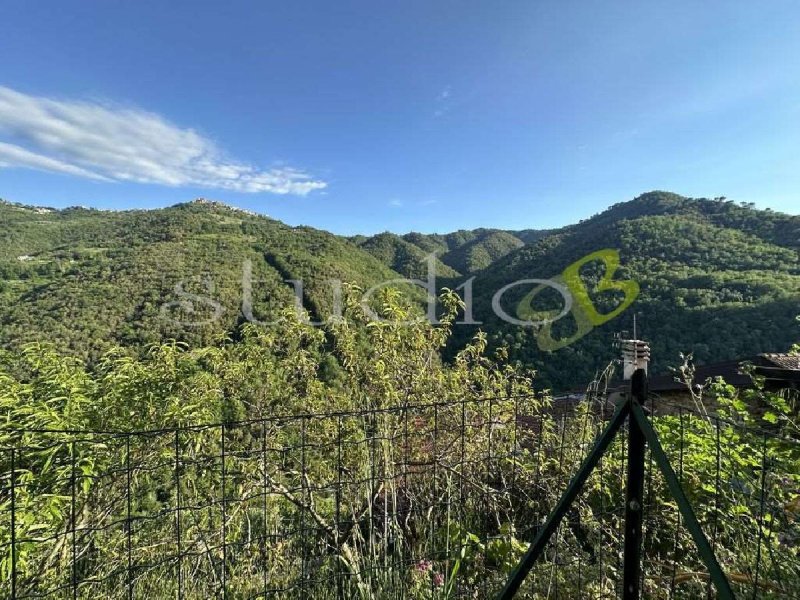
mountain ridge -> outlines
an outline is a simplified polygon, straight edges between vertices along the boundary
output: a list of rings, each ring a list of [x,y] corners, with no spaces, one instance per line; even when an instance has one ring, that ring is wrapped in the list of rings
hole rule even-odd
[[[565,384],[565,371],[586,382],[602,364],[613,358],[612,335],[629,326],[635,312],[643,337],[652,341],[655,370],[662,370],[676,362],[680,352],[694,352],[698,362],[732,359],[768,350],[786,350],[800,335],[795,317],[800,313],[800,216],[757,210],[718,200],[692,199],[665,192],[651,192],[624,203],[620,203],[591,218],[566,227],[533,244],[527,245],[499,259],[492,267],[477,274],[474,284],[476,318],[484,318],[491,345],[508,345],[511,358],[538,368],[543,379],[557,385]],[[640,288],[639,295],[625,314],[595,328],[592,332],[553,354],[538,349],[534,332],[501,322],[490,308],[493,292],[510,281],[531,278],[553,278],[581,258],[605,247],[619,252],[621,265],[614,278],[635,280]],[[620,300],[596,293],[589,284],[590,295],[604,313]],[[561,319],[553,329],[567,338],[577,330],[574,318]],[[595,261],[583,275],[595,286],[605,270]],[[522,300],[525,290],[512,290],[505,299],[509,312]],[[475,331],[462,332],[462,339]]]
[[[611,338],[636,313],[645,336],[652,336],[657,367],[666,366],[682,351],[695,351],[699,361],[732,358],[759,350],[781,351],[798,337],[794,318],[800,311],[800,216],[759,210],[720,199],[693,199],[666,192],[649,192],[559,229],[509,231],[487,228],[439,234],[410,233],[344,237],[306,226],[293,226],[216,201],[201,199],[152,210],[106,211],[76,207],[57,209],[0,202],[0,346],[11,350],[29,341],[50,340],[68,353],[95,358],[114,344],[136,349],[164,339],[176,339],[195,346],[221,335],[232,335],[244,319],[241,309],[244,264],[250,262],[253,278],[253,319],[269,320],[294,301],[294,280],[303,280],[302,299],[314,319],[324,318],[335,307],[331,279],[355,283],[363,288],[396,278],[426,279],[425,257],[436,251],[437,284],[454,289],[473,277],[475,313],[492,346],[507,346],[510,358],[538,369],[543,385],[561,386],[591,377],[594,369],[611,356]],[[554,353],[540,352],[532,329],[510,325],[492,313],[492,296],[507,283],[522,279],[555,277],[571,264],[602,248],[617,249],[622,262],[616,278],[637,280],[642,292],[627,312]],[[620,298],[592,291],[603,272],[603,264],[595,263],[583,268],[593,299],[607,312]],[[451,356],[479,327],[458,326],[455,344],[445,352]],[[502,297],[512,315],[526,290],[520,287]],[[566,317],[554,327],[554,334],[569,336],[576,325]],[[216,322],[205,322],[219,310],[208,298],[219,304],[222,316]]]

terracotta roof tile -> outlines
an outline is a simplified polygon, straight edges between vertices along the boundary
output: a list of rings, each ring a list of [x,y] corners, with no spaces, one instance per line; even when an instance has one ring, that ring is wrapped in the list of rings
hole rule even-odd
[[[763,358],[777,366],[783,369],[794,370],[800,370],[800,355],[796,355],[772,353],[766,353],[759,355]]]

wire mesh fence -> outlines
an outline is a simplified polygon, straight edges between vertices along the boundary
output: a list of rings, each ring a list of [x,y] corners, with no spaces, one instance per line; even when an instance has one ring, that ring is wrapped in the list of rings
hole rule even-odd
[[[764,428],[752,423],[746,424],[726,414],[710,414],[700,406],[693,408],[654,397],[651,402],[653,422],[662,445],[717,557],[738,597],[755,598],[800,598],[800,470],[800,440],[777,427]],[[712,585],[688,533],[672,503],[665,499],[663,479],[649,456],[646,483],[644,565],[647,584],[654,595],[659,588],[665,597],[714,597]]]
[[[496,594],[587,452],[609,413],[606,396],[595,394],[580,403],[555,403],[532,396],[477,398],[421,405],[376,406],[357,411],[283,415],[248,421],[131,432],[25,430],[6,432],[7,445],[0,452],[0,578],[2,598],[487,598]],[[778,431],[766,431],[657,402],[653,423],[727,574],[745,597],[798,597],[800,578],[797,543],[800,538],[794,505],[798,484],[798,442]],[[520,592],[520,598],[611,598],[620,595],[626,458],[624,436],[619,436],[592,475],[577,502]],[[647,598],[697,598],[713,592],[657,469],[649,458],[645,484],[643,589]]]

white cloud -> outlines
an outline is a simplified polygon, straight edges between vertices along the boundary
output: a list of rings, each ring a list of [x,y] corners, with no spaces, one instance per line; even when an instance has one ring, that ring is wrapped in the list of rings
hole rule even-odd
[[[389,201],[388,206],[395,208],[399,208],[403,206],[403,202],[397,199],[392,199],[394,200]]]
[[[52,99],[27,95],[0,85],[0,135],[9,141],[0,140],[0,167],[25,167],[108,181],[127,181],[175,186],[186,186],[223,189],[241,192],[262,192],[303,195],[327,187],[326,183],[294,168],[284,167],[263,170],[226,157],[213,141],[191,129],[181,129],[154,113],[95,102]]]
[[[85,177],[98,180],[108,180],[108,179],[95,173],[70,164],[35,153],[15,145],[0,142],[0,167],[12,167],[17,166],[57,172]]]

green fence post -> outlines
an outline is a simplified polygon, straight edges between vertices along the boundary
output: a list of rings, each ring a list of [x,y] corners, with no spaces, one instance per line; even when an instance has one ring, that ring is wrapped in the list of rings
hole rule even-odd
[[[630,412],[630,404],[626,399],[619,402],[610,421],[604,430],[598,437],[591,451],[570,483],[556,506],[540,529],[517,567],[498,596],[498,600],[504,600],[512,598],[515,594],[546,546],[550,538],[575,499],[591,473],[601,458]]]
[[[675,500],[684,519],[685,524],[697,547],[701,559],[705,565],[716,588],[718,598],[725,600],[733,600],[735,597],[729,582],[718,562],[710,545],[698,522],[696,517],[675,473],[658,439],[657,435],[638,402],[633,401],[631,405],[632,414],[638,426],[644,435],[656,462],[664,476],[670,491]]]
[[[628,433],[628,456],[625,509],[623,589],[622,596],[623,600],[639,600],[641,595],[640,585],[641,571],[641,564],[644,479],[645,473],[645,439],[641,429],[631,420]],[[647,375],[645,369],[637,369],[631,379],[631,398],[642,404],[647,396]]]

